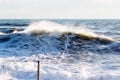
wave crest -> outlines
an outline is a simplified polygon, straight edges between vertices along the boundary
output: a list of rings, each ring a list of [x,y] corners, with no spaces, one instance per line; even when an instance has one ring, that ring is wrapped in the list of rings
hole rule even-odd
[[[26,33],[28,33],[33,34],[31,33],[36,31],[39,32],[44,31],[52,33],[55,32],[61,32],[59,33],[68,32],[80,34],[78,33],[84,33],[89,35],[93,35],[96,36],[96,34],[95,34],[90,30],[82,26],[72,26],[62,25],[54,22],[48,21],[39,21],[41,22],[37,22],[33,23],[23,31]]]
[[[71,33],[75,34],[80,35],[87,38],[92,39],[96,38],[97,40],[97,38],[104,39],[111,41],[115,41],[111,38],[109,37],[107,37],[103,35],[100,36],[99,34],[99,36],[93,32],[93,31],[89,29],[84,26],[74,26],[62,25],[54,22],[48,21],[39,21],[41,22],[37,22],[33,23],[24,30],[23,33],[26,33],[32,35],[40,35],[42,33],[51,33],[49,34],[53,33],[51,34],[56,33],[62,34],[65,33]]]

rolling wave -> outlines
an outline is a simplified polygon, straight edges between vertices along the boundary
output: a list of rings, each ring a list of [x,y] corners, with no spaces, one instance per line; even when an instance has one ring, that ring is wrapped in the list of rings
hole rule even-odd
[[[55,23],[46,21],[42,21],[44,22],[34,23],[24,30],[19,30],[15,32],[15,30],[12,31],[12,33],[9,33],[5,35],[0,35],[0,43],[6,44],[5,47],[10,48],[16,48],[20,50],[24,50],[22,49],[28,50],[33,52],[33,51],[37,52],[36,51],[44,53],[54,52],[67,53],[80,53],[84,51],[89,51],[97,53],[101,53],[108,52],[108,53],[113,50],[113,51],[118,52],[119,52],[119,42],[116,41],[110,38],[99,36],[98,36],[88,29],[84,28],[80,26],[76,27],[62,25]],[[114,46],[113,44],[114,42]]]
[[[80,38],[81,36],[83,40],[83,38],[86,39],[94,39],[103,40],[107,40],[109,42],[114,41],[112,38],[104,36],[105,35],[101,35],[101,36],[96,34],[91,30],[87,28],[84,26],[85,27],[81,26],[70,26],[58,24],[50,21],[39,21],[41,22],[37,22],[32,24],[23,31],[23,33],[26,33],[32,35],[38,35],[42,33],[47,33],[56,35],[54,34],[60,34],[69,33],[67,34],[71,33],[69,34],[75,34],[79,36]]]
[[[85,27],[81,26],[77,26],[63,25],[53,22],[49,21],[39,21],[41,22],[37,22],[33,23],[24,30],[23,32],[26,33],[30,34],[35,33],[39,33],[40,32],[41,34],[41,31],[46,31],[44,32],[52,33],[56,32],[63,33],[67,32],[76,33],[78,34],[81,33],[89,35],[98,36],[92,32],[93,31],[89,29],[84,26]]]

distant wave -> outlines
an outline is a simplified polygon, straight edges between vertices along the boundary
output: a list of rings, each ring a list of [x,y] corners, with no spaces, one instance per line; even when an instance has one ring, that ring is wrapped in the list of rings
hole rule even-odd
[[[24,23],[20,23],[22,24],[18,23],[11,23],[7,22],[9,23],[0,23],[0,26],[28,26],[30,24]]]
[[[0,32],[6,34],[11,34],[17,32],[25,30],[22,28],[16,28],[6,27],[4,28],[0,28]],[[2,34],[1,33],[1,35],[2,35]]]

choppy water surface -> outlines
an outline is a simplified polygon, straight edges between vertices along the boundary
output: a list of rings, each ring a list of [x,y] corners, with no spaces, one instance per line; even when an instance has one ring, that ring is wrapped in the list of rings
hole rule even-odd
[[[0,20],[0,74],[0,79],[9,80],[36,80],[36,68],[37,66],[36,61],[39,60],[41,61],[41,80],[119,80],[120,76],[120,24],[120,20]]]

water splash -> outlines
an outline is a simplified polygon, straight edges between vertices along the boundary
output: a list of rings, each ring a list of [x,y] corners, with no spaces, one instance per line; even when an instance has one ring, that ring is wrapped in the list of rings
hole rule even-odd
[[[39,21],[41,22],[37,22],[33,23],[22,32],[29,33],[30,34],[34,32],[38,33],[42,31],[51,32],[59,32],[64,33],[65,32],[78,33],[79,34],[80,33],[84,34],[84,33],[89,35],[98,36],[90,30],[85,27],[81,26],[72,26],[62,25],[54,22],[48,21]]]

